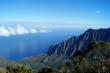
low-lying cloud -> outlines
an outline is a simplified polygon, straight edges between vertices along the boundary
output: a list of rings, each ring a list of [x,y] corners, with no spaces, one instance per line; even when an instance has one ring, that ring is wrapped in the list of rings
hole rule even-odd
[[[30,28],[26,28],[20,25],[17,25],[16,28],[9,27],[1,26],[0,27],[0,36],[5,36],[18,35],[26,34],[33,33],[31,34],[38,33],[43,33],[52,32],[49,30],[45,29],[41,29],[37,30],[39,29]]]

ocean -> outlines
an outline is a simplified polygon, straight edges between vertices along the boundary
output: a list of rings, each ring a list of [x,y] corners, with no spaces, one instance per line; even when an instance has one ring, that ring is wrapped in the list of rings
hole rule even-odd
[[[51,32],[43,33],[28,34],[18,35],[9,36],[5,37],[1,36],[0,39],[0,57],[10,60],[19,60],[25,58],[27,58],[32,56],[36,56],[40,54],[45,53],[48,49],[49,46],[54,45],[68,39],[73,36],[75,35],[77,36],[83,32],[85,30],[78,29],[76,30],[72,29],[66,30],[67,29],[63,30],[55,30]]]

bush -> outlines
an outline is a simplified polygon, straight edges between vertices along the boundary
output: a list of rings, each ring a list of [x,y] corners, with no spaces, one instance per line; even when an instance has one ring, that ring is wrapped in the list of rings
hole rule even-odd
[[[37,73],[53,73],[53,72],[52,68],[48,68],[46,67],[44,68],[40,71]]]
[[[23,65],[24,66],[19,66],[15,67],[11,66],[7,66],[7,67],[6,70],[7,68],[7,73],[34,73],[32,69],[28,69]]]

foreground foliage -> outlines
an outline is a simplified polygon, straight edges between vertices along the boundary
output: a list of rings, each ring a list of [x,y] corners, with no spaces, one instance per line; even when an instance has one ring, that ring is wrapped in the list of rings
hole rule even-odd
[[[26,68],[23,64],[23,66],[19,66],[15,67],[11,66],[7,66],[6,70],[7,68],[7,72],[5,73],[36,73],[31,69]]]
[[[8,65],[6,69],[7,72],[5,73],[110,73],[110,43],[106,42],[92,42],[88,45],[87,49],[82,52],[80,51],[76,51],[73,56],[68,60],[70,61],[66,61],[61,64],[57,70],[53,70],[52,68],[46,67],[45,67],[38,71],[36,70],[30,69],[32,68],[28,68],[24,65],[20,66],[13,67],[15,66]],[[0,73],[2,73],[2,71],[0,71]]]
[[[110,73],[110,43],[100,42],[91,42],[88,46],[87,50],[86,50],[82,52],[78,51],[73,55],[71,59],[72,61],[70,64],[64,63],[64,66],[67,70],[64,72],[61,73]]]

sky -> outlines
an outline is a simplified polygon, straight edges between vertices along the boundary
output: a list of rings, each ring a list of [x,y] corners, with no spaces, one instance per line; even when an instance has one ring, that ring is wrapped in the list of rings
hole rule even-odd
[[[38,41],[38,45],[41,44],[41,45],[46,44],[44,45],[48,44],[48,42],[52,40],[52,45],[55,39],[55,42],[59,40],[60,41],[72,36],[81,34],[86,30],[90,28],[110,28],[110,0],[0,0],[0,38],[3,37],[9,38],[10,36],[20,35],[27,34],[38,34],[36,39],[41,39],[39,40]],[[2,39],[0,42],[2,45],[2,42],[7,43],[10,41],[10,38],[9,41],[6,41],[6,39]],[[7,49],[9,47],[5,46],[4,47],[3,50],[6,48],[6,54],[8,50]],[[18,49],[19,51],[19,48],[21,53],[21,49],[19,47]],[[35,37],[30,39],[34,39],[35,41]],[[48,41],[44,42],[46,38],[46,40]],[[10,43],[8,46],[11,46]],[[17,44],[18,46],[20,45],[18,44]],[[18,37],[17,39],[19,39]],[[14,40],[16,40],[15,38]],[[27,41],[26,43],[28,43]],[[21,42],[20,44],[22,44]],[[14,44],[13,46],[15,46]],[[42,35],[39,35],[40,34]],[[40,36],[42,37],[39,37]],[[18,43],[18,40],[17,41]],[[23,40],[22,41],[23,43]],[[9,49],[10,51],[10,48]],[[11,51],[12,53],[12,50]],[[2,52],[1,53],[2,55]],[[12,58],[12,55],[11,56]]]
[[[103,27],[109,27],[110,25],[110,0],[0,0],[0,22],[20,22],[18,21],[27,22],[37,22],[46,23],[44,22],[50,23],[54,23],[54,25],[58,24],[59,25],[61,23],[65,25],[70,24],[77,23],[80,25],[77,27],[81,26],[85,26],[81,24],[86,24],[86,25],[88,28],[91,23],[91,26],[99,25]],[[76,26],[75,24],[74,26]]]

